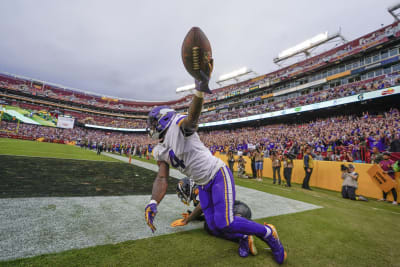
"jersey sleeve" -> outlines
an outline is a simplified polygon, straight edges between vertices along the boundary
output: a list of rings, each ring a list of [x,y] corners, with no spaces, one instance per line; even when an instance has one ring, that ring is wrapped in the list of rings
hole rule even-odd
[[[156,161],[163,161],[168,162],[168,150],[164,147],[162,145],[158,144],[158,145],[154,147],[153,152],[153,156]]]

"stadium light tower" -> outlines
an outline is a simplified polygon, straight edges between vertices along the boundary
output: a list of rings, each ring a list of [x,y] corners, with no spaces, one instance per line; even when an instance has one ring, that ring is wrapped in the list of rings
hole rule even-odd
[[[182,86],[177,88],[176,91],[177,94],[182,93],[189,92],[195,88],[195,84],[190,84],[188,85]]]
[[[399,3],[397,4],[396,4],[387,8],[387,11],[394,17],[395,21],[399,21],[400,20],[399,17],[400,14],[398,10],[400,7],[400,3]],[[396,12],[397,10],[397,14]]]
[[[243,67],[239,69],[226,74],[221,75],[217,81],[216,82],[217,84],[221,86],[222,83],[229,81],[234,80],[237,82],[239,82],[241,77],[243,77],[252,74],[257,75],[257,73],[246,67]]]
[[[279,63],[294,57],[300,54],[304,54],[307,59],[311,54],[311,50],[329,42],[330,41],[339,38],[342,43],[346,43],[348,41],[341,35],[340,30],[336,33],[329,36],[328,32],[321,33],[296,45],[283,51],[279,53],[277,57],[273,59],[273,62],[279,66],[281,66]]]

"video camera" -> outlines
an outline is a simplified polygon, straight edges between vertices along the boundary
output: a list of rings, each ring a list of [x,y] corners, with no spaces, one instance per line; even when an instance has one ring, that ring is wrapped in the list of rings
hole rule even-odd
[[[347,171],[348,171],[349,168],[344,164],[341,164],[341,170],[342,172]]]

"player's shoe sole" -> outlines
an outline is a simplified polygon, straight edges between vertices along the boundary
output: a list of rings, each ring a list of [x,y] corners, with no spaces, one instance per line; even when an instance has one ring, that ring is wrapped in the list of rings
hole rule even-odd
[[[269,240],[271,241],[265,240],[270,247],[273,253],[275,260],[278,264],[282,264],[286,259],[287,258],[287,254],[282,245],[279,239],[279,237],[276,228],[271,224],[264,223],[264,225],[270,228],[272,232],[271,234],[274,240]]]
[[[248,235],[248,240],[249,250],[252,255],[257,255],[258,253],[256,246],[255,247],[254,237],[250,235],[249,237]]]

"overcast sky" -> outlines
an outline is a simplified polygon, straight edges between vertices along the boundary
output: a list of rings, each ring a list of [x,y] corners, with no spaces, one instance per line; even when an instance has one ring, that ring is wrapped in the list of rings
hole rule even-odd
[[[67,0],[1,0],[0,5],[0,71],[13,73],[102,94],[134,99],[153,100],[166,100],[178,98],[174,90],[180,86],[192,83],[192,79],[185,70],[181,61],[180,51],[183,38],[192,25],[201,27],[211,42],[215,64],[213,78],[244,66],[249,67],[261,75],[278,69],[271,60],[281,51],[324,31],[335,32],[341,27],[343,36],[350,40],[394,22],[385,8],[398,2],[394,0],[340,0],[330,1],[314,0],[290,1],[286,0],[274,1],[242,1],[173,1]]]

